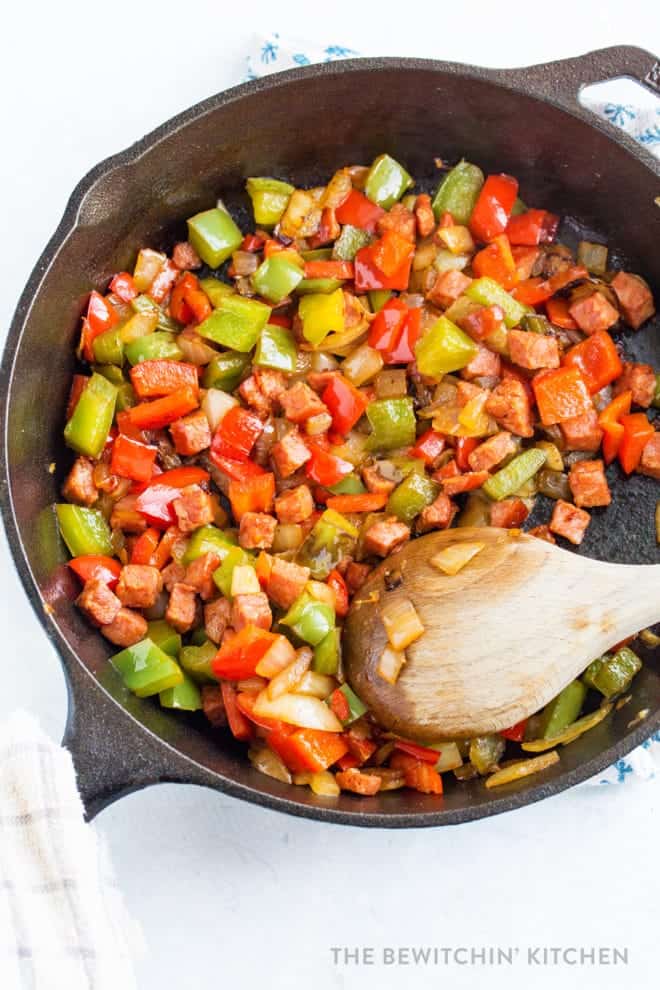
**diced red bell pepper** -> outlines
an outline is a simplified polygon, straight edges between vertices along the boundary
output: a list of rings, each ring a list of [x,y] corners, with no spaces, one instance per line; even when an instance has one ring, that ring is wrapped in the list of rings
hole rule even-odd
[[[247,460],[257,439],[263,431],[264,425],[257,415],[239,406],[234,406],[224,416],[213,438],[211,449],[216,453],[238,460]]]
[[[341,734],[314,729],[301,728],[288,735],[278,732],[270,732],[266,742],[282,759],[289,769],[295,772],[319,772],[328,768],[347,753],[348,747]]]
[[[553,295],[575,281],[588,278],[589,276],[587,269],[582,266],[573,266],[558,272],[549,278],[547,284]]]
[[[364,194],[354,188],[341,205],[334,210],[337,221],[341,224],[347,224],[371,232],[375,232],[378,221],[385,213],[383,209],[369,200]]]
[[[138,565],[151,565],[153,556],[157,548],[161,538],[161,531],[151,526],[138,536],[132,548],[130,558],[130,563]]]
[[[405,771],[405,782],[407,786],[425,794],[443,794],[443,784],[441,775],[429,763],[419,762],[414,766]]]
[[[131,382],[138,398],[146,399],[166,396],[174,392],[187,387],[197,392],[199,388],[199,379],[197,367],[190,363],[161,359],[141,361],[130,369]]]
[[[418,438],[415,444],[410,451],[410,457],[423,460],[426,465],[432,464],[436,459],[443,452],[445,444],[445,436],[430,428]]]
[[[412,261],[414,253],[414,245],[397,235],[398,239],[408,245],[408,254],[397,269],[387,276],[380,268],[377,262],[375,253],[378,249],[378,242],[360,249],[357,253],[354,260],[354,271],[355,287],[357,292],[385,289],[405,291],[408,286]]]
[[[137,296],[138,292],[131,274],[127,272],[118,272],[113,278],[110,283],[109,290],[124,302],[129,302]]]
[[[524,719],[507,729],[501,731],[500,734],[505,739],[515,742],[523,742],[528,719]]]
[[[472,265],[475,276],[480,277],[488,277],[494,280],[508,290],[512,288],[518,281],[518,275],[514,258],[512,254],[509,240],[506,234],[501,234],[496,237],[483,249],[472,258]]]
[[[251,725],[239,708],[237,702],[237,693],[233,685],[223,680],[221,687],[222,698],[230,730],[235,738],[241,741],[248,741],[252,739],[254,734],[253,729]]]
[[[421,333],[421,310],[417,308],[409,309],[398,297],[389,300],[379,311],[370,327],[369,344],[381,353],[385,364],[408,363],[414,359],[414,348]]]
[[[332,243],[340,236],[340,227],[336,217],[335,209],[330,207],[325,207],[322,211],[319,226],[317,232],[307,239],[310,250]]]
[[[529,209],[524,213],[510,217],[506,230],[511,245],[519,245],[534,246],[539,244],[553,241],[556,235],[560,220],[559,216],[545,210]]]
[[[331,260],[327,261],[305,261],[304,272],[305,279],[352,279],[354,274],[353,265],[350,261]]]
[[[398,337],[392,348],[383,353],[383,359],[386,364],[406,364],[415,359],[415,346],[421,335],[421,308],[411,308],[408,312]]]
[[[369,492],[351,495],[326,496],[325,501],[328,507],[342,514],[350,513],[371,512],[375,512],[381,509],[386,505],[388,498],[387,493]]]
[[[520,282],[512,288],[511,293],[517,301],[526,306],[536,306],[545,302],[552,294],[546,280],[540,277],[533,277]]]
[[[228,495],[235,520],[239,521],[246,512],[269,512],[272,508],[275,491],[275,475],[269,471],[258,475],[230,481]]]
[[[174,523],[176,518],[172,505],[173,501],[180,496],[179,489],[165,484],[150,484],[137,497],[135,509],[148,521],[149,525],[159,529],[165,529]]]
[[[192,465],[187,465],[172,469],[168,471],[155,474],[150,483],[145,484],[141,486],[135,484],[132,489],[133,492],[139,493],[154,485],[165,485],[172,488],[181,489],[196,484],[204,484],[210,480],[210,476],[208,472],[202,468]]]
[[[416,744],[406,740],[397,739],[394,744],[395,748],[411,756],[415,759],[433,765],[437,763],[440,756],[439,751]]]
[[[255,570],[261,587],[265,588],[269,581],[273,563],[273,559],[269,554],[262,550],[256,560],[255,565]]]
[[[288,735],[293,731],[293,727],[279,720],[255,715],[254,710],[257,694],[250,692],[239,692],[236,699],[238,707],[242,714],[257,726],[268,731],[276,731]]]
[[[476,438],[468,437],[457,437],[455,447],[455,457],[456,463],[460,471],[470,472],[469,456],[479,444],[480,440]]]
[[[220,679],[240,680],[254,676],[256,672],[256,666],[276,638],[276,634],[253,625],[247,625],[228,640],[222,644],[218,652],[211,662],[211,667],[214,675]]]
[[[619,421],[623,428],[623,434],[618,451],[618,457],[622,468],[626,474],[632,473],[639,465],[644,448],[647,442],[655,433],[654,425],[650,423],[645,413],[640,412],[621,416]]]
[[[350,707],[346,695],[338,688],[332,692],[328,701],[329,706],[340,722],[346,722],[350,717]]]
[[[85,555],[74,558],[68,562],[68,565],[80,579],[84,583],[90,580],[98,580],[104,582],[112,590],[116,587],[121,571],[121,566],[118,561],[108,556],[100,555]]]
[[[336,374],[330,380],[323,391],[322,399],[332,416],[334,429],[342,436],[346,436],[363,414],[368,404],[365,397],[350,381],[340,374]]]
[[[411,259],[414,252],[414,244],[396,230],[392,229],[386,231],[381,238],[371,245],[373,263],[388,279],[394,275]]]
[[[244,238],[241,244],[241,250],[252,253],[258,252],[263,246],[266,239],[260,235],[254,234],[247,234]]]
[[[74,374],[72,380],[67,404],[66,415],[67,422],[71,418],[79,400],[89,380],[89,376],[84,375]]]
[[[335,612],[339,617],[343,617],[347,615],[349,607],[349,595],[348,588],[344,579],[338,570],[332,570],[328,576],[326,582],[333,592],[335,600]]]
[[[151,479],[157,454],[157,447],[141,443],[119,433],[113,444],[110,468],[113,474],[139,482],[147,481]]]
[[[272,313],[268,320],[269,324],[279,326],[289,330],[292,326],[292,318],[283,314]]]
[[[628,390],[617,395],[600,414],[598,420],[598,424],[604,431],[602,444],[603,456],[606,464],[610,464],[617,455],[624,432],[624,428],[619,421],[620,417],[630,413],[632,402],[632,391]]]
[[[337,761],[337,766],[341,771],[345,771],[349,769],[357,768],[361,765],[361,761],[352,754],[353,753],[348,752]]]
[[[493,333],[500,329],[504,321],[504,314],[501,308],[495,305],[480,308],[462,318],[461,323],[462,328],[474,339],[478,341],[482,341]]]
[[[128,410],[128,417],[134,426],[140,429],[156,430],[164,428],[198,407],[199,403],[197,394],[191,387],[184,387],[168,395],[150,402],[142,403]]]
[[[548,318],[554,325],[567,330],[578,330],[577,324],[569,312],[569,300],[562,297],[557,296],[548,299],[545,305]]]
[[[176,525],[166,530],[152,556],[151,564],[161,571],[172,558],[174,545],[181,539],[182,534]]]
[[[323,449],[319,442],[310,442],[306,445],[312,456],[305,464],[305,472],[308,478],[320,485],[328,487],[338,483],[343,478],[354,470],[353,464]]]
[[[185,272],[180,277],[171,293],[170,304],[170,315],[179,322],[186,324],[191,323],[199,324],[209,317],[213,311],[210,301],[202,289],[196,276],[189,272]]]
[[[119,317],[117,312],[108,300],[96,291],[91,291],[86,314],[84,319],[81,337],[81,346],[82,356],[90,363],[94,361],[93,343],[94,339],[117,324]]]
[[[623,366],[614,342],[607,331],[599,330],[571,348],[564,356],[562,366],[577,368],[581,373],[591,394],[595,394],[622,374]]]
[[[565,367],[557,369],[540,372],[531,380],[542,424],[550,425],[585,414],[593,410],[593,404],[586,384],[579,370],[574,367]]]
[[[480,192],[472,212],[469,225],[472,233],[478,241],[488,243],[506,230],[511,212],[518,194],[518,183],[516,179],[505,174],[488,176]]]
[[[216,467],[232,480],[241,481],[247,478],[262,475],[266,473],[265,469],[251,460],[239,460],[225,455],[214,450],[212,445],[210,452],[210,458]]]
[[[377,748],[377,744],[372,740],[358,735],[349,729],[344,735],[350,754],[358,760],[358,765],[364,764],[373,754]]]

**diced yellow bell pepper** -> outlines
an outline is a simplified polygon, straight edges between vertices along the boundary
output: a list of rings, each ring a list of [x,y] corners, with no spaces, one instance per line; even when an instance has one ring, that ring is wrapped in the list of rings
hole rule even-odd
[[[303,337],[313,345],[319,345],[330,332],[341,332],[345,329],[344,314],[344,303],[343,290],[340,288],[329,294],[322,293],[307,295],[302,297],[299,304],[299,314],[303,324]]]

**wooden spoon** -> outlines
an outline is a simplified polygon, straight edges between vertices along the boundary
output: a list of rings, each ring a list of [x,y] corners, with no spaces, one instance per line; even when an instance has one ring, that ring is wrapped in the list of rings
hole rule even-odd
[[[622,640],[660,619],[660,565],[633,566],[603,563],[568,552],[533,536],[503,529],[470,527],[438,532],[416,539],[378,566],[356,596],[346,621],[344,637],[344,667],[349,683],[385,728],[422,740],[469,738],[506,729],[539,710],[585,669],[591,661]],[[385,604],[405,597],[413,603],[426,630],[406,651],[407,660],[394,686],[377,674],[380,657],[388,641],[380,614]],[[453,543],[483,543],[483,549],[455,576],[445,576],[428,562],[432,556]]]

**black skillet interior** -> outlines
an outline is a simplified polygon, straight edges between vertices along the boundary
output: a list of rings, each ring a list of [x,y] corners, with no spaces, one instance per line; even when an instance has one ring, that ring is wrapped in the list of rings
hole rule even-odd
[[[644,275],[658,294],[660,286],[659,224],[653,201],[659,190],[650,158],[626,140],[615,142],[605,126],[587,127],[583,110],[570,113],[530,95],[535,93],[566,105],[580,82],[621,74],[640,75],[654,60],[637,49],[612,49],[564,63],[507,73],[415,60],[364,60],[300,70],[224,93],[163,126],[132,149],[100,165],[81,184],[21,299],[4,357],[5,473],[3,505],[12,550],[28,593],[63,660],[71,692],[67,742],[71,746],[90,815],[119,794],[162,779],[204,784],[292,813],[344,823],[398,827],[454,823],[517,807],[555,792],[600,770],[660,726],[660,671],[651,659],[635,683],[634,699],[626,708],[562,753],[561,763],[539,779],[487,793],[480,783],[449,786],[443,800],[403,791],[363,800],[347,794],[331,801],[262,776],[250,767],[243,751],[223,734],[212,734],[201,717],[182,718],[127,693],[107,663],[108,646],[71,605],[77,589],[66,567],[51,509],[71,457],[62,444],[63,414],[73,366],[73,346],[83,305],[92,286],[103,290],[112,272],[131,267],[140,245],[168,248],[185,233],[185,218],[222,197],[246,230],[251,220],[243,187],[246,175],[272,174],[304,186],[320,184],[345,162],[367,163],[385,149],[404,163],[424,190],[436,188],[435,155],[451,162],[466,156],[487,171],[506,171],[519,177],[522,198],[530,205],[545,206],[565,216],[561,239],[572,245],[582,237],[608,242],[614,262]],[[614,504],[606,511],[597,510],[580,553],[617,562],[658,562],[653,520],[658,484],[640,475],[624,482],[616,466],[609,469]],[[657,320],[637,335],[625,330],[618,336],[627,355],[660,366]],[[650,709],[645,724],[632,729],[628,724],[639,709]],[[534,523],[548,519],[549,503],[535,511]]]

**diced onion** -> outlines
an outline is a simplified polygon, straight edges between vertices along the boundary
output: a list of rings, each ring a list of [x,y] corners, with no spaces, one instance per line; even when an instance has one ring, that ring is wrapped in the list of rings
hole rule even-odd
[[[362,342],[362,338],[366,337],[369,327],[368,322],[365,320],[358,323],[355,327],[339,332],[335,332],[328,335],[323,341],[323,349],[339,356],[347,356],[353,348]]]
[[[394,685],[406,660],[406,656],[405,651],[396,650],[389,645],[387,645],[382,652],[377,669],[377,673],[390,684]]]
[[[337,369],[338,363],[334,356],[324,351],[314,351],[311,356],[311,367],[314,372],[322,372]]]
[[[166,260],[166,255],[155,251],[151,249],[143,249],[139,251],[133,274],[133,278],[135,286],[140,293],[148,292],[156,276],[160,271]]]
[[[329,605],[334,609],[336,602],[334,591],[326,583],[314,580],[308,580],[305,590],[314,598]]]
[[[655,648],[660,646],[660,636],[656,635],[651,629],[645,629],[638,635],[644,645],[650,648]]]
[[[399,789],[405,786],[405,775],[404,771],[398,769],[383,767],[374,767],[370,766],[368,769],[370,775],[379,777],[381,781],[380,792],[391,790]]]
[[[456,742],[443,742],[438,744],[439,752],[439,759],[434,768],[440,773],[456,769],[463,765],[463,760]]]
[[[335,779],[335,777],[331,772],[325,770],[310,774],[309,785],[312,792],[320,796],[327,796],[334,797],[340,795],[340,788]]]
[[[247,565],[239,565],[235,567],[232,574],[231,593],[232,598],[238,595],[251,594],[256,594],[261,590],[258,578],[254,567]]]
[[[571,742],[600,723],[612,710],[613,705],[608,703],[602,706],[594,712],[583,717],[572,723],[561,733],[550,739],[538,739],[522,743],[522,749],[529,752],[542,752],[561,744],[565,745]]]
[[[487,778],[485,782],[487,788],[492,788],[516,781],[527,776],[537,773],[559,762],[559,755],[555,749],[538,757],[515,762],[497,771]]]
[[[267,747],[261,748],[251,748],[248,752],[248,757],[253,766],[262,773],[288,784],[292,783],[292,778],[289,771],[279,756]]]
[[[337,681],[332,677],[308,670],[297,683],[295,687],[297,694],[310,695],[325,700],[335,690]]]
[[[381,353],[365,342],[358,347],[346,358],[341,367],[342,373],[357,387],[361,386],[378,374],[383,367],[383,359]]]
[[[442,248],[438,251],[434,262],[434,266],[437,271],[442,272],[453,270],[461,270],[465,268],[471,260],[471,256],[467,254],[453,254],[450,250]]]
[[[184,359],[189,363],[199,366],[206,365],[219,353],[207,344],[193,329],[186,328],[176,337],[176,342],[183,354]]]
[[[397,651],[405,650],[405,648],[418,639],[424,633],[424,627],[412,602],[406,598],[399,598],[386,604],[381,611],[381,618],[385,627],[390,645]]]
[[[456,255],[471,254],[475,247],[474,242],[468,227],[460,225],[455,225],[438,229],[435,235],[452,254]]]
[[[294,660],[271,680],[266,690],[269,701],[274,701],[294,688],[312,664],[313,654],[309,648],[304,647],[298,650]]]
[[[257,676],[253,676],[240,681],[237,684],[237,690],[240,692],[256,693],[267,687],[267,680],[263,677]]]
[[[538,441],[535,446],[540,449],[546,452],[546,457],[545,468],[555,471],[564,471],[564,466],[563,457],[557,445],[549,441]]]
[[[266,691],[262,691],[256,698],[254,708],[254,716],[279,719],[287,723],[301,727],[333,732],[339,732],[344,731],[342,725],[327,704],[316,697],[294,693],[284,694],[274,700],[268,698]]]
[[[321,202],[323,207],[335,209],[341,205],[347,198],[351,191],[352,187],[351,174],[347,168],[343,168],[335,173],[324,190]]]
[[[405,397],[407,394],[407,377],[405,369],[387,369],[379,372],[376,378],[375,383],[376,393],[378,398],[388,398]]]
[[[256,668],[256,673],[261,676],[267,678],[272,678],[294,661],[296,657],[296,652],[293,646],[285,636],[278,634],[276,639],[272,643],[257,665]]]
[[[437,251],[437,247],[432,240],[419,245],[414,255],[412,265],[413,271],[423,271],[432,265],[436,257]]]
[[[305,422],[305,432],[310,436],[314,436],[322,434],[328,431],[332,425],[332,416],[328,413],[319,413],[308,418]]]
[[[430,558],[431,565],[446,574],[452,576],[458,573],[474,557],[485,548],[485,544],[478,542],[463,542],[450,545]]]
[[[202,409],[206,416],[210,426],[211,432],[214,433],[222,420],[229,410],[239,403],[233,396],[228,393],[218,389],[210,388],[207,391],[202,402]]]
[[[298,524],[288,523],[290,524],[280,524],[276,527],[273,541],[272,550],[275,553],[281,553],[292,550],[298,549],[302,544],[304,539],[302,527]]]

